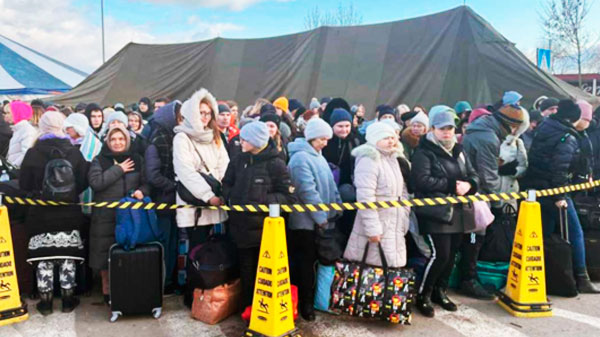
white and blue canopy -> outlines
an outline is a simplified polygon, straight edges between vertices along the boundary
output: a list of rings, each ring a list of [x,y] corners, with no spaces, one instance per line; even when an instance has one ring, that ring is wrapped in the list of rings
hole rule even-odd
[[[0,34],[0,95],[33,95],[54,94],[60,92],[66,92],[83,80],[88,74],[65,64],[5,37]]]

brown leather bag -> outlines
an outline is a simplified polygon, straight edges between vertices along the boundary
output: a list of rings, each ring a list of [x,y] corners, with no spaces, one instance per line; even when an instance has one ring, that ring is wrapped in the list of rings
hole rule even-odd
[[[240,280],[237,279],[229,283],[219,286],[209,290],[199,289],[194,289],[194,298],[191,311],[192,317],[205,323],[213,325],[222,321],[240,310],[241,296],[241,289]]]

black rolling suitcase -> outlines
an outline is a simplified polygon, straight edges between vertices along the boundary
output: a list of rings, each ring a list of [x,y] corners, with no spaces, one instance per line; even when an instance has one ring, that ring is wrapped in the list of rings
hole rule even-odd
[[[592,195],[588,195],[587,191],[585,192],[579,193],[574,197],[573,201],[581,224],[584,231],[589,231],[591,230],[600,231],[600,201],[597,196]]]
[[[154,318],[159,318],[162,312],[162,304],[164,272],[163,248],[160,243],[154,242],[146,244],[139,244],[134,249],[127,251],[120,246],[116,244],[111,247],[109,253],[110,304],[112,315],[109,321],[114,322],[122,315],[152,314]]]
[[[589,230],[584,232],[584,236],[586,255],[586,263],[589,276],[592,281],[596,282],[600,281],[600,230]]]
[[[567,209],[559,209],[560,219],[560,234],[554,233],[549,237],[544,237],[544,254],[546,281],[546,286],[547,294],[568,297],[574,297],[578,294],[573,271],[572,254],[572,249],[569,241],[568,230]]]

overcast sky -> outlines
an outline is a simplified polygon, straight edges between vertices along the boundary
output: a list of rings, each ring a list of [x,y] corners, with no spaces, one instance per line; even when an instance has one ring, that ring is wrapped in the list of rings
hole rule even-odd
[[[107,59],[129,42],[148,43],[164,43],[187,42],[208,39],[218,36],[228,38],[258,38],[299,32],[305,30],[304,18],[309,10],[317,6],[323,11],[335,9],[340,4],[352,3],[363,18],[363,24],[386,22],[420,16],[450,9],[463,4],[463,1],[437,0],[380,0],[358,1],[319,0],[105,0],[105,26]],[[0,0],[0,34],[84,71],[91,72],[102,64],[100,17],[100,0]],[[465,2],[519,48],[529,57],[535,54],[535,48],[547,45],[543,38],[539,16],[544,0],[472,0]],[[596,24],[600,15],[600,1],[594,1],[588,25]]]

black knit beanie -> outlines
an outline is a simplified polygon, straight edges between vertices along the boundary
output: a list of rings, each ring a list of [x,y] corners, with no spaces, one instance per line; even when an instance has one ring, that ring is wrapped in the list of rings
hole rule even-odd
[[[573,123],[579,120],[581,115],[581,111],[578,105],[574,101],[569,99],[560,100],[558,104],[558,112],[554,115],[557,119],[571,123]]]

